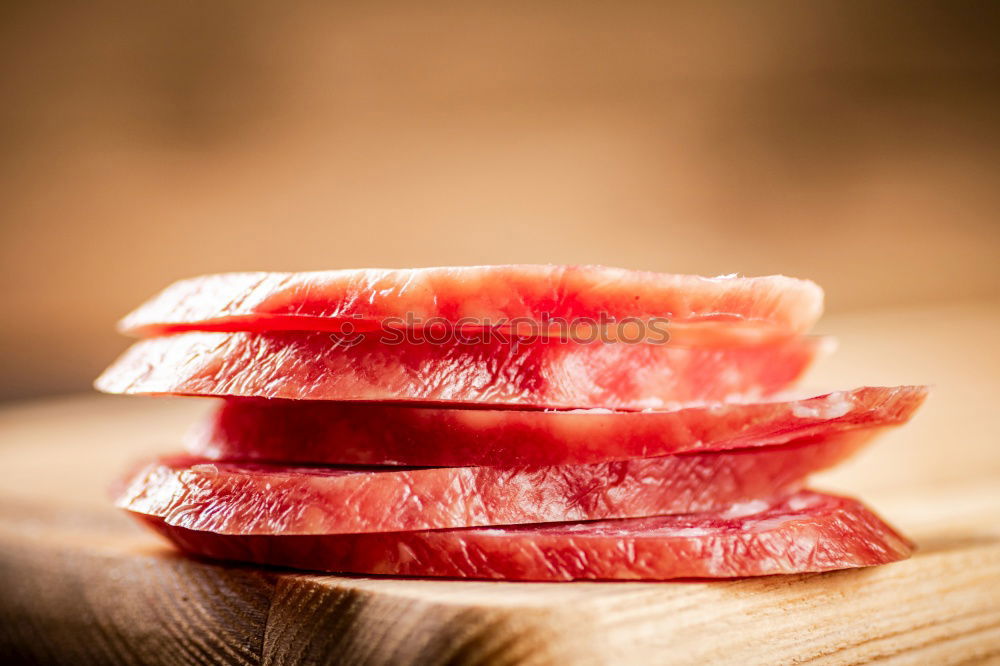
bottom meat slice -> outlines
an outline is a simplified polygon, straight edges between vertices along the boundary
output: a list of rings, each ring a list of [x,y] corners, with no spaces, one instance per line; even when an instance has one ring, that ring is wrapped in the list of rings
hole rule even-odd
[[[378,575],[544,581],[563,581],[581,579],[614,580],[662,580],[682,578],[724,578],[814,572],[878,565],[905,559],[912,553],[912,544],[856,499],[802,490],[773,505],[758,501],[733,506],[722,512],[572,523],[368,534],[276,536],[266,535],[227,535],[170,525],[156,516],[139,516],[187,553],[211,558],[327,572]]]

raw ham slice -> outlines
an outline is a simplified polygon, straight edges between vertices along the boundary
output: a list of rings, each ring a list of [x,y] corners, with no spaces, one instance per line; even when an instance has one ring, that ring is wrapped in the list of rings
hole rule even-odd
[[[501,468],[483,467],[399,468],[294,467],[248,463],[212,463],[184,456],[154,461],[135,474],[119,497],[118,506],[134,512],[161,517],[168,524],[195,530],[231,534],[324,534],[403,531],[479,526],[602,519],[717,510],[734,503],[783,495],[799,488],[807,475],[842,461],[870,439],[872,432],[854,431],[828,440],[750,450],[669,456],[599,464]]]
[[[755,345],[721,348],[692,348],[670,345],[610,343],[581,344],[539,339],[503,341],[385,344],[371,336],[350,345],[334,334],[290,332],[270,333],[214,333],[192,332],[138,341],[94,383],[104,392],[136,394],[182,394],[293,399],[500,405],[549,408],[578,408],[601,407],[625,409],[661,408],[685,402],[771,395],[792,383],[826,345],[826,339],[801,337]]]
[[[858,428],[872,428],[905,423],[923,401],[927,392],[926,387],[904,386],[896,387],[866,387],[786,402],[724,403],[667,411],[628,412],[603,410],[539,411],[435,408],[310,401],[228,399],[188,439],[188,450],[194,455],[221,460],[245,460],[324,464],[439,466],[490,465],[550,465],[598,462],[665,455],[690,451],[707,451],[778,444],[804,437],[826,435]]]
[[[659,580],[681,578],[724,578],[826,571],[883,564],[908,558],[913,545],[857,500],[804,490],[771,507],[760,501],[716,513],[558,524],[370,534],[293,536],[225,535],[171,525],[154,516],[139,516],[185,551],[205,557],[330,572],[402,576],[551,581],[582,579],[625,580]]]
[[[558,321],[580,324],[635,318],[644,322],[667,319],[673,339],[690,341],[716,336],[721,329],[789,335],[807,332],[822,312],[823,291],[813,282],[780,276],[748,278],[730,276],[713,278],[634,271],[597,266],[508,265],[387,270],[370,269],[291,273],[235,273],[210,275],[177,282],[124,318],[119,328],[130,335],[151,336],[186,330],[266,331],[299,330],[343,332],[345,322],[355,331],[390,325],[413,327],[422,322],[437,321],[462,326],[497,327],[526,334],[566,336],[567,329]]]

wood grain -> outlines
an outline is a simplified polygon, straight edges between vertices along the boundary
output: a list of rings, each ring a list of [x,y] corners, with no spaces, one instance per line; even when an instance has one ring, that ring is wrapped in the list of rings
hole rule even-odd
[[[874,314],[829,323],[847,342],[837,365],[821,368],[814,380],[859,383],[895,369],[901,381],[925,380],[939,383],[925,414],[860,460],[822,479],[820,486],[862,491],[864,499],[916,540],[921,548],[912,560],[874,569],[710,583],[584,583],[560,584],[414,580],[324,576],[212,563],[183,557],[109,507],[105,488],[131,458],[170,447],[206,405],[204,401],[77,398],[0,409],[0,663],[129,664],[449,664],[788,663],[849,664],[880,660],[902,664],[1000,663],[1000,446],[992,406],[1000,381],[991,347],[1000,308],[990,306]],[[962,322],[963,345],[946,344],[956,317]]]
[[[269,601],[275,588],[275,574],[258,570],[201,563],[177,554],[138,533],[117,516],[96,512],[60,510],[57,514],[35,506],[21,506],[5,503],[0,519],[0,576],[4,598],[0,608],[0,651],[19,662],[83,664],[98,663],[161,664],[177,665],[194,663],[259,664]]]

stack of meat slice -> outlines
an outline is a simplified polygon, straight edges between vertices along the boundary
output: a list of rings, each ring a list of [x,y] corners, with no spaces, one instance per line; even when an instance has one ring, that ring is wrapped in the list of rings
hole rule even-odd
[[[597,267],[501,266],[427,269],[225,274],[185,280],[170,287],[122,320],[122,331],[142,338],[99,378],[96,386],[110,393],[218,396],[220,405],[188,438],[187,452],[170,454],[137,467],[121,485],[117,503],[188,552],[208,557],[343,573],[526,580],[710,578],[821,571],[886,563],[908,557],[912,545],[858,501],[804,489],[807,476],[845,460],[883,429],[906,422],[926,396],[924,387],[869,387],[793,399],[785,392],[829,342],[806,335],[822,310],[822,292],[814,283],[779,276],[702,278]]]

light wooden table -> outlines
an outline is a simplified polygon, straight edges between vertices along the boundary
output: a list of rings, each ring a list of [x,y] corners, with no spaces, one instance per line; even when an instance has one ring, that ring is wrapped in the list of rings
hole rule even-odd
[[[836,664],[884,659],[900,663],[1000,662],[1000,352],[1000,305],[991,303],[857,314],[827,320],[823,329],[841,337],[841,351],[818,367],[808,383],[843,387],[869,383],[932,383],[936,391],[912,424],[887,436],[853,462],[817,481],[817,486],[856,493],[919,542],[920,550],[912,560],[875,569],[714,583],[594,583],[548,584],[403,580],[294,574],[271,569],[217,565],[180,556],[111,508],[104,489],[131,458],[176,447],[180,434],[208,405],[203,400],[82,397],[8,406],[0,411],[0,663],[231,663],[432,664],[703,663],[766,664],[808,661]]]

